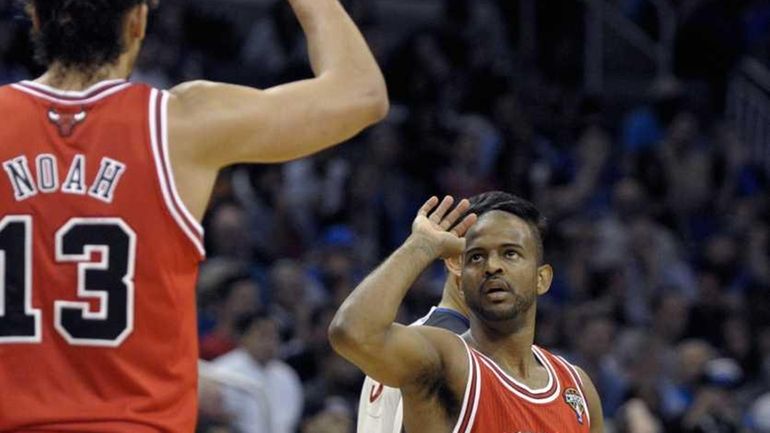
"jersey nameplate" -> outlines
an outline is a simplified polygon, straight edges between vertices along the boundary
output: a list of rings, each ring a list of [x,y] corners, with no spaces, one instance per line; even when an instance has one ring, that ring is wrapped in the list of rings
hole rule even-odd
[[[56,156],[51,154],[40,154],[33,161],[28,159],[24,154],[2,162],[3,168],[8,177],[16,201],[23,201],[41,193],[46,194],[57,192],[76,195],[86,195],[106,203],[111,203],[118,184],[126,169],[126,165],[119,161],[106,157],[102,157],[97,174],[90,178],[86,176],[86,157],[82,154],[75,155],[62,179],[58,170],[58,162]],[[35,177],[31,168],[34,168]]]

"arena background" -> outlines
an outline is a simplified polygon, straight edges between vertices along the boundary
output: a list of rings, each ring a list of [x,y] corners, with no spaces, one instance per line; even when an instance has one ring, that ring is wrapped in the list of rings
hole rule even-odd
[[[332,313],[357,282],[407,236],[416,207],[432,193],[465,197],[489,189],[506,189],[533,200],[551,220],[546,255],[557,271],[551,292],[540,300],[536,342],[562,353],[590,373],[600,392],[609,429],[619,432],[770,432],[770,0],[353,0],[344,2],[364,32],[386,74],[393,106],[389,119],[347,143],[311,158],[283,165],[236,166],[222,172],[205,221],[208,256],[198,284],[202,357],[210,361],[234,345],[237,316],[260,309],[270,312],[280,326],[280,342],[262,349],[291,366],[302,382],[299,396],[283,395],[281,386],[255,392],[262,405],[297,406],[296,429],[253,425],[249,432],[347,433],[353,429],[362,374],[331,352],[325,333]],[[264,87],[310,75],[302,34],[285,0],[163,0],[154,17],[134,79],[165,88],[184,80],[204,78]],[[31,61],[27,22],[10,0],[0,2],[0,84],[36,76],[42,70]],[[260,387],[260,379],[211,372],[212,364],[203,364],[201,432],[232,432],[220,396],[228,388]],[[423,276],[408,296],[399,320],[406,323],[425,313],[440,295],[444,271],[438,266]]]

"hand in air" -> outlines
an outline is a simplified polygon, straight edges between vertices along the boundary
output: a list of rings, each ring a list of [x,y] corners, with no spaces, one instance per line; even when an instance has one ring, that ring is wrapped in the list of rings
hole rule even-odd
[[[422,239],[437,257],[447,258],[461,254],[465,246],[465,241],[463,237],[467,231],[475,222],[477,218],[475,214],[468,215],[455,225],[459,218],[466,212],[470,205],[468,199],[463,199],[450,211],[455,200],[450,196],[446,196],[439,204],[439,199],[433,196],[420,208],[412,226],[412,235]]]

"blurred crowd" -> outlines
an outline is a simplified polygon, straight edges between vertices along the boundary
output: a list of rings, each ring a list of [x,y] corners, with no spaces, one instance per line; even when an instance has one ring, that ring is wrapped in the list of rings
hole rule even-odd
[[[753,160],[724,115],[727,79],[744,54],[770,59],[770,1],[672,0],[679,18],[673,76],[648,80],[641,98],[630,100],[582,92],[583,2],[572,0],[537,2],[536,51],[521,53],[518,0],[429,0],[402,2],[407,14],[389,15],[388,0],[353,0],[344,3],[366,35],[385,72],[394,106],[387,120],[344,145],[311,158],[282,165],[234,166],[221,173],[205,222],[208,259],[202,266],[198,287],[201,354],[201,432],[347,433],[353,430],[362,374],[330,350],[325,331],[336,308],[362,277],[407,237],[415,210],[431,194],[465,197],[494,188],[513,192],[534,201],[551,221],[545,252],[557,275],[549,294],[540,299],[536,341],[584,368],[597,384],[611,431],[627,433],[704,433],[741,432],[770,433],[770,181],[761,161]],[[264,87],[310,75],[302,34],[286,1],[206,2],[163,0],[155,16],[135,78],[162,87],[200,77]],[[28,56],[27,24],[7,1],[0,5],[0,83],[29,77],[41,70]],[[422,315],[439,300],[444,276],[439,265],[423,275],[407,297],[399,321],[407,323]],[[620,0],[612,2],[643,29],[654,36],[658,23],[648,0]]]

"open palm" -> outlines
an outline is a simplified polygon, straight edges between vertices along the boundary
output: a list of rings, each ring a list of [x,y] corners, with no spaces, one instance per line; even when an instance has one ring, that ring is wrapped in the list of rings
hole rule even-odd
[[[446,196],[439,204],[439,199],[433,196],[420,208],[412,226],[412,234],[427,239],[437,255],[444,258],[452,257],[462,253],[465,245],[464,235],[476,220],[476,214],[466,215],[459,223],[455,224],[469,208],[470,204],[466,198],[462,200],[451,210],[454,200],[451,196]]]

